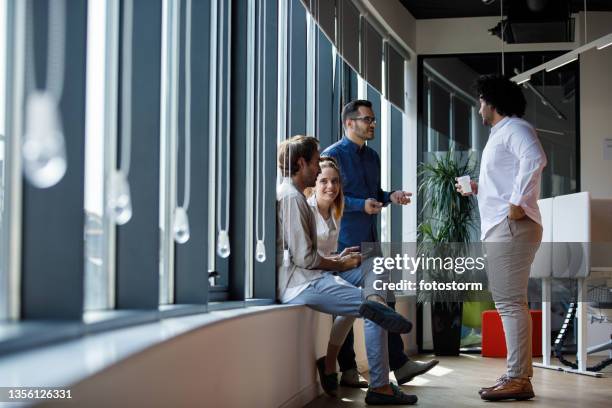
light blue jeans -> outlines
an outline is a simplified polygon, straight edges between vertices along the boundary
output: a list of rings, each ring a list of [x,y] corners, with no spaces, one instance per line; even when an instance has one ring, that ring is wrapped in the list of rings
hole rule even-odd
[[[371,263],[366,260],[362,266],[342,273],[342,277],[326,272],[322,273],[322,277],[314,281],[295,298],[287,303],[292,304],[304,304],[317,311],[331,315],[359,317],[359,307],[368,295],[377,294],[386,300],[386,292],[373,290],[373,281],[379,279],[384,281],[389,278],[386,274],[375,275],[371,272]],[[387,331],[371,321],[366,319],[364,323],[364,330],[367,356],[370,373],[370,387],[375,388],[389,384],[389,369]],[[362,290],[359,286],[365,286]]]

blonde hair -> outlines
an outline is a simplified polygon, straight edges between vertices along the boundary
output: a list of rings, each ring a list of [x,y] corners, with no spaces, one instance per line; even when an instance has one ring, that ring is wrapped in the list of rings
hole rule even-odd
[[[339,181],[339,191],[337,196],[333,203],[334,209],[334,217],[337,221],[342,217],[344,208],[344,198],[342,184],[342,178],[338,163],[333,157],[326,156],[320,158],[319,166],[321,170],[328,168],[335,170],[338,175]],[[314,194],[315,190],[312,186],[305,189],[305,193],[306,197],[310,197]]]

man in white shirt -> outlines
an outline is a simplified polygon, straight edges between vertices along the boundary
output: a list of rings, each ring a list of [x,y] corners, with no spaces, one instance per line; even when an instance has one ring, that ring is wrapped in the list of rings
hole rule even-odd
[[[481,221],[481,238],[484,242],[488,260],[487,275],[491,292],[503,324],[507,349],[507,371],[499,378],[494,386],[482,388],[479,392],[482,399],[495,401],[509,399],[523,400],[533,398],[534,394],[530,379],[532,375],[532,324],[527,302],[527,290],[530,268],[541,241],[542,234],[541,217],[537,203],[540,193],[541,174],[547,160],[534,128],[521,117],[525,114],[526,102],[520,87],[506,78],[495,76],[483,76],[478,79],[476,87],[480,100],[480,114],[484,124],[492,127],[489,139],[483,151],[478,182],[472,181],[472,194],[477,196]],[[457,191],[465,195],[458,183]]]

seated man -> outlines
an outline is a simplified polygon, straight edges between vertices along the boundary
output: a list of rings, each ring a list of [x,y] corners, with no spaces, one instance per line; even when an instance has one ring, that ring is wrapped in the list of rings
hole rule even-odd
[[[278,295],[282,303],[303,304],[321,312],[333,315],[361,317],[365,318],[364,329],[366,348],[371,380],[369,389],[366,395],[366,403],[373,405],[405,405],[417,403],[417,396],[404,394],[397,386],[389,383],[389,367],[387,343],[387,331],[406,333],[413,325],[386,305],[386,291],[375,291],[373,281],[379,279],[389,279],[384,275],[374,275],[371,270],[371,260],[365,260],[360,268],[354,257],[327,259],[320,256],[317,251],[317,241],[316,222],[303,193],[306,187],[313,187],[320,172],[318,142],[314,137],[296,136],[281,143],[278,154],[278,166],[285,178],[277,190],[277,249]],[[320,372],[323,389],[337,388],[337,377],[335,373]],[[342,278],[324,270],[347,271]]]

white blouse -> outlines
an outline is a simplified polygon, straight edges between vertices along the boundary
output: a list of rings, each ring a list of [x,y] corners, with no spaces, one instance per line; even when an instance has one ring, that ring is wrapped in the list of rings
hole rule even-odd
[[[319,211],[315,194],[313,194],[307,201],[315,217],[317,232],[317,250],[320,256],[328,257],[337,252],[340,221],[334,217],[335,208],[331,207],[331,213],[330,220],[325,220]]]

